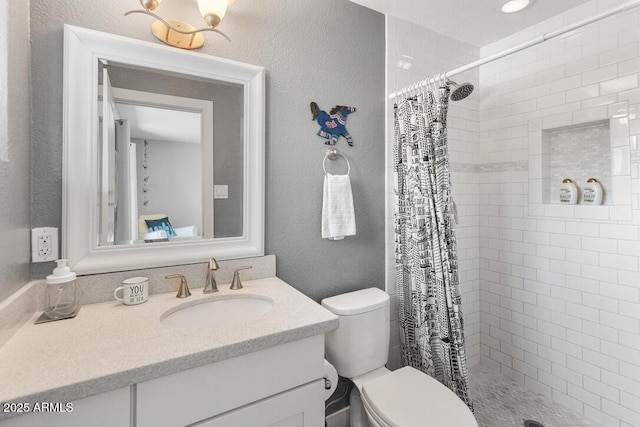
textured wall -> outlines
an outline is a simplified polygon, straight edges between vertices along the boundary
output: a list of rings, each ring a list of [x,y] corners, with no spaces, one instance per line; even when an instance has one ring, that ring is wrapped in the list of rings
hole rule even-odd
[[[266,254],[276,254],[278,275],[311,297],[317,299],[344,291],[370,286],[384,287],[384,21],[382,15],[343,0],[302,2],[293,0],[276,0],[265,2],[242,0],[236,2],[228,12],[220,28],[232,39],[231,43],[213,35],[207,35],[207,43],[201,52],[264,66],[267,71],[266,159]],[[135,0],[90,3],[78,0],[31,0],[33,110],[33,199],[32,220],[35,225],[61,225],[62,79],[62,34],[65,23],[154,42],[149,29],[151,18],[141,15],[122,17],[125,11],[139,6]],[[330,242],[319,238],[324,146],[316,135],[317,125],[310,120],[309,101],[316,101],[323,109],[339,103],[359,108],[349,119],[348,128],[356,142],[352,149],[341,140],[338,147],[349,156],[358,230],[358,235],[338,242]],[[50,265],[34,267],[33,276],[40,277],[49,272]],[[332,164],[334,173],[340,173],[340,163]],[[196,11],[190,21],[199,23]]]
[[[0,161],[8,161],[8,110],[7,100],[8,76],[8,55],[7,51],[8,43],[7,37],[8,29],[8,15],[7,13],[8,5],[7,1],[0,3],[0,16],[3,18],[0,22]]]
[[[0,85],[0,98],[6,99],[8,108],[6,117],[0,117],[0,120],[6,120],[8,136],[6,157],[0,158],[0,228],[2,232],[2,243],[0,243],[0,302],[29,280],[30,258],[30,170],[29,155],[30,151],[29,120],[29,60],[28,3],[20,1],[4,2],[0,6],[0,24],[6,32],[6,52],[0,52],[3,56],[0,63],[0,67],[5,67],[4,61],[8,58],[7,69],[7,86]]]

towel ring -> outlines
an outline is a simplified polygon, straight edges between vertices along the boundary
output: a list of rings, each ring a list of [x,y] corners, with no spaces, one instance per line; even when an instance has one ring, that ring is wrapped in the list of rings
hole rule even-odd
[[[342,156],[345,160],[347,164],[348,169],[347,171],[347,175],[351,174],[350,173],[350,163],[346,156],[344,154],[337,152],[339,151],[335,148],[328,148],[327,147],[325,156],[323,160],[323,169],[326,175],[327,171],[326,172],[325,162],[328,157],[331,161],[337,159],[338,155]]]

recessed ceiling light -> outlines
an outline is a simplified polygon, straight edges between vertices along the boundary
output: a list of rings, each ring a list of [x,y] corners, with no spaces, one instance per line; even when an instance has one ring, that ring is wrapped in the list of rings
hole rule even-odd
[[[512,13],[520,11],[528,6],[530,2],[530,0],[510,0],[503,4],[501,8],[502,12],[507,13]]]

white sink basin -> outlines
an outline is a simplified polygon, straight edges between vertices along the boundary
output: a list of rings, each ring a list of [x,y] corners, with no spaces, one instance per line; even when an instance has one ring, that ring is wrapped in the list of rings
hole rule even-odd
[[[261,315],[271,310],[274,305],[274,301],[261,296],[255,296],[243,295],[237,297],[216,299],[190,305],[180,306],[167,312],[161,316],[161,322],[164,326],[176,328],[197,328],[220,327],[227,326],[242,322]]]

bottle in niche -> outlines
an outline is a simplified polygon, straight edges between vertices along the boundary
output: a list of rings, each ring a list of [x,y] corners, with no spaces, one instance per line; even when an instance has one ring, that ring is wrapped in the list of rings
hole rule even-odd
[[[560,189],[560,203],[565,204],[576,204],[578,200],[578,189],[571,179],[566,178],[562,182]]]
[[[583,203],[587,204],[598,205],[602,204],[603,198],[603,189],[600,183],[594,178],[589,178],[584,188],[583,193]]]

